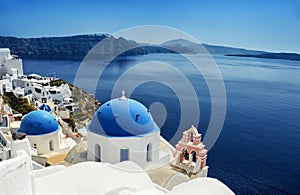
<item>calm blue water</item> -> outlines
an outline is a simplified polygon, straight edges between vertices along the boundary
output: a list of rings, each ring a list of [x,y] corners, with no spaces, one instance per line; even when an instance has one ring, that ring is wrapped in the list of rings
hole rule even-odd
[[[227,96],[227,112],[224,126],[217,142],[208,154],[209,176],[218,178],[227,185],[235,192],[241,194],[300,194],[300,111],[300,62],[283,60],[259,59],[248,58],[228,57],[216,55],[214,59],[218,65],[224,79]],[[109,100],[112,88],[119,76],[126,70],[136,64],[152,60],[161,61],[172,65],[184,73],[191,82],[196,91],[200,101],[201,114],[199,129],[204,136],[210,117],[210,108],[211,104],[209,92],[203,78],[193,67],[190,63],[180,56],[173,54],[153,54],[153,55],[125,57],[116,60],[106,69],[97,86],[96,97],[102,102]],[[137,87],[131,97],[140,101],[147,106],[154,102],[159,101],[164,105],[168,112],[167,120],[162,128],[162,135],[168,139],[172,138],[179,123],[180,104],[176,95],[169,87],[155,82],[150,82]],[[79,62],[67,61],[46,61],[24,60],[24,70],[26,74],[34,73],[53,76],[55,71],[57,77],[61,78],[73,83]],[[97,63],[87,66],[85,91],[91,92],[90,84],[94,79],[88,77],[89,73],[97,68]],[[153,74],[146,68],[133,77],[138,81]],[[156,73],[175,81],[177,80],[171,73],[160,69]],[[201,55],[193,57],[201,59]],[[188,97],[183,98],[188,102]]]

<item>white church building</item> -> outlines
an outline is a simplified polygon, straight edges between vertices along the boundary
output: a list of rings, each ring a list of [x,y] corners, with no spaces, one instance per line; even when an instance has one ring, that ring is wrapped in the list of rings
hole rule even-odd
[[[24,116],[23,120],[22,120],[20,128],[18,132],[26,133],[31,145],[31,147],[36,149],[39,155],[45,154],[53,152],[65,152],[69,151],[69,147],[65,142],[64,144],[62,129],[58,124],[56,119],[50,112],[43,110],[34,110]]]
[[[136,163],[143,168],[146,168],[152,166],[165,164],[169,163],[170,158],[170,154],[159,150],[160,138],[160,130],[154,121],[148,109],[140,103],[136,101],[125,97],[125,92],[122,92],[122,97],[111,100],[103,104],[96,112],[88,128],[87,136],[88,142],[88,160],[103,162],[107,162],[113,164],[128,160]]]

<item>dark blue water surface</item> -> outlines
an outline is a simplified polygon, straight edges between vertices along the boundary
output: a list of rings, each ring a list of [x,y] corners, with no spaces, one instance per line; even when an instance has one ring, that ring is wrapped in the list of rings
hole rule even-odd
[[[209,176],[217,178],[226,184],[235,192],[239,194],[300,194],[300,188],[300,71],[300,62],[283,60],[228,57],[217,55],[214,58],[222,74],[226,88],[227,100],[227,112],[224,125],[218,140],[208,154]],[[115,60],[106,68],[98,83],[97,78],[90,78],[89,73],[100,67],[96,61],[86,66],[86,75],[80,83],[83,83],[82,87],[89,93],[93,93],[103,103],[111,98],[112,88],[122,73],[137,64],[153,60],[167,63],[176,68],[186,76],[192,84],[199,98],[200,116],[199,130],[204,136],[210,119],[211,109],[211,101],[206,82],[201,75],[190,62],[181,56],[174,54],[152,54],[152,55],[124,57]],[[174,140],[179,139],[182,132],[176,133],[180,118],[180,102],[175,92],[170,87],[158,82],[150,82],[139,85],[130,96],[149,107],[154,102],[161,102],[165,107],[168,113],[167,118],[162,128],[162,135],[169,140],[173,137],[172,144],[176,144]],[[24,74],[36,73],[46,76],[56,76],[73,83],[80,62],[66,61],[48,61],[24,60]],[[173,74],[162,68],[153,72],[146,64],[142,71],[134,74],[130,77],[137,82],[149,77],[153,74],[158,74],[175,82],[180,82]],[[201,60],[204,56],[196,55],[192,58]],[[96,81],[97,87],[95,92],[91,87]],[[182,100],[189,101],[189,97],[185,96]]]

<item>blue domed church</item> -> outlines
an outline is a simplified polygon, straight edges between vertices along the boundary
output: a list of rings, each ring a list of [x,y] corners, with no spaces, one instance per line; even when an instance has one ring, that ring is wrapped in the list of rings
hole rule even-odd
[[[88,159],[93,161],[113,163],[112,164],[128,160],[135,162],[144,168],[157,163],[160,161],[159,156],[160,130],[154,121],[148,109],[142,104],[137,101],[125,97],[125,91],[122,92],[122,97],[108,101],[101,106],[96,112],[88,128]]]
[[[39,155],[45,154],[53,152],[66,152],[69,150],[69,146],[64,143],[63,139],[64,135],[63,136],[62,130],[58,123],[56,119],[51,113],[44,110],[34,110],[24,116],[19,129],[18,132],[26,133],[31,145],[31,147],[36,149]]]

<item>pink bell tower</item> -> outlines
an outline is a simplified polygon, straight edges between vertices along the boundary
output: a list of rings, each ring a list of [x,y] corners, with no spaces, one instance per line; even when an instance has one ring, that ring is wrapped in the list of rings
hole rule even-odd
[[[178,168],[182,170],[186,171],[187,174],[191,174],[207,177],[208,167],[206,164],[207,156],[207,149],[205,149],[205,145],[201,142],[201,134],[199,134],[197,129],[193,126],[191,128],[183,132],[183,134],[182,138],[178,143],[176,146],[176,150],[174,160],[171,164],[174,168]]]

